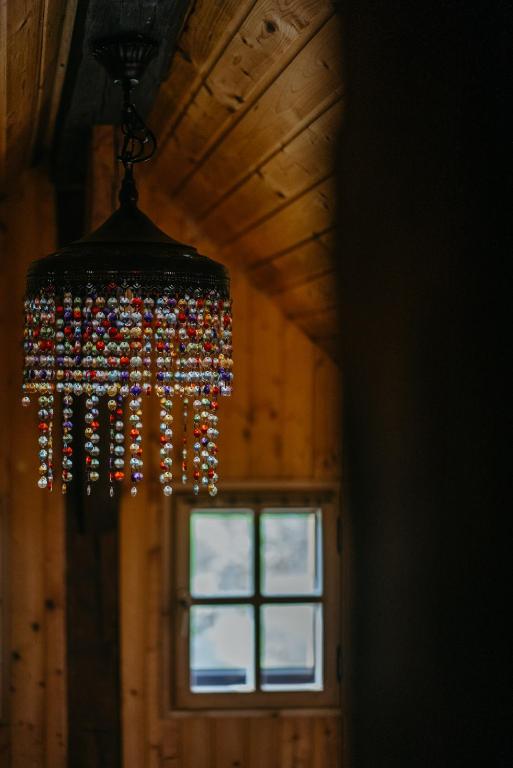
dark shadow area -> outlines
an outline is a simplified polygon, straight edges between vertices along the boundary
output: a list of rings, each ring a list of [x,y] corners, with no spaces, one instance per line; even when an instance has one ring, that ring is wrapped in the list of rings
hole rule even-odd
[[[346,110],[338,157],[339,199],[338,265],[342,307],[346,512],[351,527],[349,607],[346,626],[350,654],[345,675],[348,706],[347,742],[353,768],[491,766],[512,766],[508,623],[510,602],[504,590],[511,582],[510,498],[505,481],[511,474],[509,452],[499,442],[509,424],[509,398],[504,387],[511,302],[506,289],[506,224],[510,218],[511,180],[507,163],[511,132],[507,95],[511,74],[511,7],[504,3],[383,3],[348,0],[341,5]]]

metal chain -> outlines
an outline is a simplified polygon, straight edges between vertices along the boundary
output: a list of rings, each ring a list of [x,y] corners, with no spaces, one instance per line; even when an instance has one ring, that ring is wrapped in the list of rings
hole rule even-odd
[[[156,138],[139,114],[131,100],[132,80],[123,80],[123,101],[121,127],[123,141],[120,153],[118,157],[126,169],[136,163],[149,161],[155,152],[157,147]]]

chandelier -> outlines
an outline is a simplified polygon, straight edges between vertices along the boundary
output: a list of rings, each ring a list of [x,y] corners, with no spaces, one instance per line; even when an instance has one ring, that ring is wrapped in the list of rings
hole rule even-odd
[[[113,81],[122,85],[122,147],[118,158],[124,166],[118,209],[93,233],[32,264],[28,270],[25,302],[23,406],[37,399],[39,468],[38,487],[52,490],[57,472],[54,447],[55,415],[59,414],[61,436],[59,441],[61,489],[65,493],[74,473],[74,413],[79,412],[83,425],[86,491],[89,495],[101,472],[108,472],[110,493],[127,477],[134,497],[144,474],[143,439],[143,399],[150,395],[158,397],[160,466],[159,479],[164,495],[171,496],[176,475],[173,465],[176,442],[181,448],[179,479],[184,484],[191,482],[194,494],[205,488],[211,496],[216,496],[218,477],[218,397],[232,394],[232,323],[228,273],[225,267],[166,235],[136,206],[138,197],[133,174],[134,165],[152,158],[157,140],[136,111],[130,94],[157,50],[157,42],[139,34],[96,41],[91,52],[103,64]],[[109,429],[108,456],[100,455],[100,429]],[[57,395],[61,395],[62,407],[57,409]]]

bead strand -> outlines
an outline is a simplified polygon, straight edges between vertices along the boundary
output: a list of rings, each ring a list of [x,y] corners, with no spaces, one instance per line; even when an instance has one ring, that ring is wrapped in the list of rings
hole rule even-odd
[[[157,379],[156,392],[160,399],[160,422],[159,426],[160,436],[160,473],[159,478],[164,495],[168,496],[172,494],[173,435],[172,395],[173,393],[171,368],[172,364],[171,349],[170,320],[174,322],[174,315],[169,304],[169,296],[158,300],[157,305],[155,323],[155,340]]]
[[[142,391],[141,385],[143,360],[141,356],[142,344],[141,339],[143,335],[142,328],[142,316],[140,310],[142,302],[140,296],[132,296],[131,300],[127,307],[128,318],[125,325],[126,339],[131,338],[133,347],[127,341],[123,343],[128,345],[128,350],[123,349],[124,354],[121,358],[122,365],[130,368],[130,372],[123,370],[122,375],[126,372],[130,381],[129,393],[129,408],[131,412],[130,418],[131,426],[130,433],[131,443],[130,448],[131,480],[132,484],[131,491],[132,496],[137,495],[137,485],[143,478],[142,437],[141,433],[143,425],[142,418],[142,400],[140,396]]]

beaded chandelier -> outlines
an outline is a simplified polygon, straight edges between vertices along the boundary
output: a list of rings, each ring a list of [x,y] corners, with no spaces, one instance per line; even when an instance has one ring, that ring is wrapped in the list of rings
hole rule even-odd
[[[217,492],[218,397],[231,394],[232,378],[231,304],[228,274],[224,266],[198,253],[195,248],[171,239],[138,209],[133,164],[150,159],[156,148],[156,140],[133,106],[129,94],[158,48],[153,40],[138,35],[96,42],[92,52],[124,91],[122,118],[123,143],[119,159],[126,170],[119,195],[120,207],[95,232],[32,264],[28,270],[25,304],[23,406],[28,406],[34,397],[38,405],[39,487],[52,490],[55,481],[54,444],[56,396],[62,395],[60,450],[62,454],[60,470],[63,494],[72,480],[74,464],[74,412],[84,419],[84,456],[87,494],[104,470],[108,472],[110,492],[127,477],[134,497],[144,474],[142,397],[155,395],[159,402],[160,485],[166,497],[173,491],[174,415],[180,403],[181,483],[191,483],[195,494],[204,486],[213,497]],[[109,429],[108,456],[100,456],[100,429]]]

